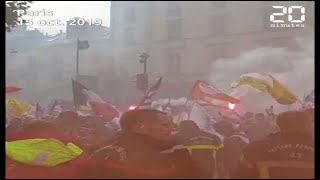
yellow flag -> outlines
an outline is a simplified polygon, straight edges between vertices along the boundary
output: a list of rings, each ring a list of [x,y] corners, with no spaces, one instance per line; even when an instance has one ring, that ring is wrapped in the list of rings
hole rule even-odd
[[[6,101],[6,107],[7,115],[11,118],[22,117],[26,115],[32,111],[33,107],[32,105],[28,104],[18,100],[19,99],[12,98],[8,98]]]
[[[249,85],[263,92],[269,92],[267,91],[271,88],[271,84],[265,79],[267,78],[262,75],[257,73],[249,73],[251,74],[246,74],[241,76],[240,79],[239,84],[238,82],[235,86],[235,88],[242,85]]]
[[[298,101],[298,98],[291,92],[287,88],[271,75],[267,76],[255,73],[249,73],[251,74],[246,74],[241,76],[240,78],[240,82],[235,85],[231,86],[237,87],[243,85],[249,85],[256,89],[257,89],[263,92],[269,93],[277,102],[281,104],[286,105],[292,104]]]
[[[83,150],[77,146],[71,143],[69,143],[66,145],[60,141],[56,139],[24,139],[26,140],[21,140],[6,142],[6,155],[12,159],[22,163],[28,164],[39,165],[48,167],[52,167],[79,157],[83,152]]]
[[[293,93],[288,90],[288,88],[283,85],[276,79],[273,76],[269,75],[272,78],[273,82],[273,87],[269,89],[269,92],[272,97],[279,103],[285,105],[292,104],[298,101],[298,99]]]

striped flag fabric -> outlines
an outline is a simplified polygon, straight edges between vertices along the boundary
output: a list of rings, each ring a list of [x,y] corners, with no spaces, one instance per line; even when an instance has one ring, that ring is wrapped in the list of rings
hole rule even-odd
[[[104,117],[114,118],[120,116],[120,113],[118,109],[110,103],[105,102],[102,98],[91,90],[87,89],[83,89],[82,92],[85,94],[92,109],[97,115],[100,115]]]
[[[225,109],[229,109],[228,106],[230,104],[239,104],[240,102],[239,100],[231,96],[220,91],[219,89],[212,85],[206,82],[198,80],[195,84],[192,90],[192,99],[196,101],[199,105],[206,107],[220,108]]]
[[[105,101],[97,94],[80,83],[74,80],[72,80],[73,86],[74,98],[75,104],[83,104],[85,101],[85,106],[88,102],[90,105],[92,110],[96,115],[100,115],[104,117],[112,118],[119,117],[120,115],[120,111],[113,105],[112,104]]]
[[[207,98],[213,99],[230,102],[230,103],[237,104],[240,102],[239,100],[228,95],[222,92],[214,86],[206,82],[198,80],[195,84],[192,90],[192,95],[193,99],[204,98],[209,99]]]
[[[161,76],[158,80],[149,90],[144,96],[140,102],[138,107],[136,108],[141,109],[151,108],[152,100],[153,96],[156,94],[160,87],[162,81],[162,77]]]

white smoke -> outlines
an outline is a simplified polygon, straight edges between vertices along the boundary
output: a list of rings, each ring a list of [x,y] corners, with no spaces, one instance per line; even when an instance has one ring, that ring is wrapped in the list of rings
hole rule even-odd
[[[212,64],[212,72],[209,78],[212,83],[226,92],[231,92],[232,90],[230,84],[233,82],[237,82],[242,74],[251,73],[271,74],[272,75],[285,85],[296,95],[302,100],[304,93],[310,92],[310,90],[314,88],[314,40],[313,31],[302,35],[300,34],[296,36],[296,40],[302,49],[301,51],[290,51],[286,48],[277,48],[261,47],[242,53],[239,57],[228,59],[220,59],[213,63]],[[234,95],[238,96],[242,102],[249,111],[257,111],[262,112],[271,105],[275,106],[275,110],[281,111],[286,110],[291,107],[278,104],[270,95],[263,93],[258,93],[253,88],[243,87],[242,89],[231,93]]]

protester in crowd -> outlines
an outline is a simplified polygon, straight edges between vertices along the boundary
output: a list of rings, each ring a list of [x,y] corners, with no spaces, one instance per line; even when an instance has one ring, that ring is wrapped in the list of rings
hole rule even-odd
[[[11,134],[15,133],[20,132],[23,130],[23,126],[24,120],[21,118],[14,118],[10,120],[6,127],[6,134]]]
[[[311,122],[309,128],[308,127],[309,131],[308,131],[312,136],[314,140],[315,127],[314,124],[314,108],[312,108],[304,110],[304,113],[307,115]]]
[[[215,130],[220,134],[223,136],[223,141],[224,147],[218,152],[218,156],[217,159],[219,163],[220,167],[219,166],[220,174],[220,178],[229,178],[230,174],[234,171],[240,158],[240,155],[243,148],[249,143],[249,139],[245,133],[239,129],[236,128],[235,124],[229,121],[222,121],[215,124],[214,125]]]
[[[288,179],[293,178],[309,179],[314,178],[314,141],[308,131],[311,122],[304,112],[294,111],[288,111],[278,115],[277,119],[277,123],[280,129],[280,132],[271,135],[261,141],[251,143],[243,150],[243,154],[238,169],[232,178],[284,178]]]
[[[88,178],[188,178],[183,176],[183,172],[179,172],[170,156],[161,153],[161,151],[168,149],[173,144],[170,144],[172,128],[172,118],[165,113],[157,110],[145,109],[137,109],[125,113],[120,119],[121,133],[106,146],[96,151],[90,158],[92,160],[103,160],[95,163],[89,161],[83,169],[83,177]]]
[[[269,135],[269,134],[277,132],[277,128],[276,127],[270,119],[267,119],[263,113],[256,113],[251,117],[242,121],[241,122],[240,128],[244,131],[245,131],[248,136],[249,137],[251,142],[261,140]]]
[[[195,178],[212,178],[217,177],[218,173],[216,169],[216,154],[222,147],[222,143],[219,137],[215,135],[202,131],[193,120],[185,120],[180,123],[178,128],[178,132],[176,135],[176,139],[184,145],[188,150],[191,155],[193,163],[198,167],[199,172]]]
[[[76,112],[70,111],[67,111],[60,113],[58,117],[55,118],[55,121],[57,126],[57,130],[64,134],[68,136],[73,136],[71,137],[76,138],[79,136],[78,132],[80,123],[78,114]]]
[[[109,127],[106,127],[104,123],[105,123],[101,118],[93,116],[85,116],[83,117],[79,117],[79,123],[80,123],[78,132],[78,136],[81,146],[87,154],[91,154],[105,144],[109,139],[113,138],[113,136],[117,132]]]

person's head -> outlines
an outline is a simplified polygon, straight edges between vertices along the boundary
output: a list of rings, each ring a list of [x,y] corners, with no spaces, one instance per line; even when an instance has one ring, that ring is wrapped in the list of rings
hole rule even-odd
[[[227,121],[222,121],[218,122],[214,124],[214,128],[216,131],[217,132],[222,135],[225,136],[227,136],[233,133],[235,129],[234,125],[231,122]]]
[[[250,119],[248,118],[253,118],[254,117],[254,113],[250,112],[246,112],[244,116],[245,118]]]
[[[99,145],[107,140],[107,139],[112,137],[114,133],[111,128],[105,127],[104,123],[99,117],[89,116],[84,116],[79,118],[78,136],[80,143],[85,146],[94,146]]]
[[[200,131],[200,129],[194,121],[190,120],[185,120],[183,121],[179,124],[178,131],[189,132],[195,132]]]
[[[124,113],[120,119],[120,125],[123,132],[133,132],[150,136],[156,139],[161,140],[165,140],[165,141],[170,139],[172,130],[173,130],[173,126],[172,117],[167,114],[167,113],[160,111],[152,109],[135,109]]]
[[[259,113],[255,114],[255,119],[259,121],[263,121],[266,120],[266,119],[263,113]]]
[[[280,131],[287,132],[307,132],[309,129],[312,121],[311,120],[305,112],[299,111],[288,111],[286,112],[280,113],[277,117],[276,122],[280,129]]]
[[[60,130],[65,131],[69,131],[76,128],[79,124],[78,119],[78,114],[72,111],[67,111],[60,113],[58,117],[56,118],[56,122],[60,129]]]

